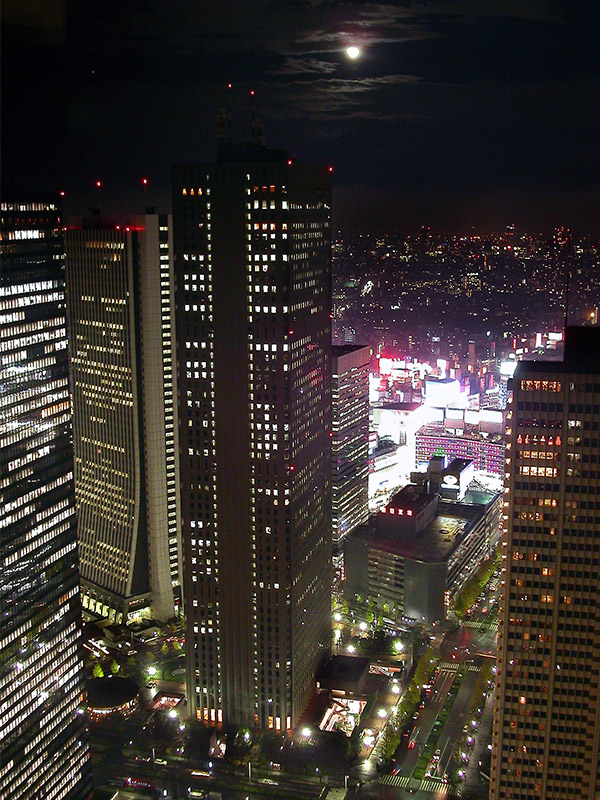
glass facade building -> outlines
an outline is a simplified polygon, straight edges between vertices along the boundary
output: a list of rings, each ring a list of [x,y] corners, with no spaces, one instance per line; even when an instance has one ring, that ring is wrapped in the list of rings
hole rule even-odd
[[[368,521],[368,474],[369,402],[368,391],[370,352],[370,347],[346,345],[332,348],[332,529],[334,560],[341,562],[343,541],[357,526]]]
[[[81,619],[75,513],[71,416],[65,301],[64,253],[59,204],[54,196],[5,194],[1,203],[0,326],[0,795],[3,800],[82,800],[91,796],[88,746],[84,726],[84,676],[80,649]]]
[[[92,614],[128,624],[143,614],[165,620],[172,617],[179,603],[181,559],[180,555],[176,403],[174,397],[173,288],[170,215],[153,213],[135,217],[127,227],[93,216],[67,232],[67,280],[72,362],[76,501],[84,608]]]
[[[255,145],[223,146],[217,163],[174,167],[174,219],[183,541],[188,660],[188,703],[200,721],[288,730],[296,724],[315,687],[315,673],[330,647],[331,550],[330,179],[327,170],[295,164],[283,153]]]

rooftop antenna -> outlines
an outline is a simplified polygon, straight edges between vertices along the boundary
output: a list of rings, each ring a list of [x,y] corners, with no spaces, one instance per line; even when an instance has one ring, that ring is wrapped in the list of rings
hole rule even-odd
[[[233,132],[232,105],[231,101],[232,97],[232,84],[229,82],[228,87],[226,103],[226,127],[225,140],[229,143],[233,142]]]
[[[564,270],[565,292],[564,332],[563,341],[566,339],[566,332],[568,324],[569,310],[569,296],[571,273],[571,241],[570,232],[567,228],[566,237],[563,242],[557,242],[561,245],[564,252]]]
[[[250,91],[251,119],[251,141],[254,143],[257,138],[257,119],[256,114],[255,93],[253,89]]]
[[[265,140],[262,121],[256,112],[255,91],[251,89],[250,93],[251,101],[251,124],[252,142],[264,147],[266,143]]]
[[[226,113],[224,107],[220,107],[217,113],[216,132],[217,143],[220,145],[224,142],[225,134],[225,117]]]

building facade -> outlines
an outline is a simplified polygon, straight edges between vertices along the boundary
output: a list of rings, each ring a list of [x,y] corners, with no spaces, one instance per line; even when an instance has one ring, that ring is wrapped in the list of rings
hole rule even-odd
[[[598,494],[600,451],[600,336],[596,328],[567,329],[564,362],[520,362],[515,372],[513,402],[509,404],[504,505],[503,575],[498,634],[498,665],[494,721],[490,797],[494,800],[535,798],[554,800],[570,797],[587,800],[600,796],[600,580],[600,498]]]
[[[75,477],[84,608],[95,615],[127,624],[143,614],[165,620],[173,616],[179,603],[181,558],[181,545],[178,506],[178,437],[174,375],[172,241],[169,215],[149,214],[135,218],[131,226],[123,227],[94,218],[67,232],[67,277],[72,359],[72,383],[74,415]]]
[[[331,528],[330,271],[330,179],[326,171],[295,164],[283,153],[252,145],[223,145],[217,163],[174,167],[174,222],[176,264],[184,582],[187,612],[188,686],[190,709],[201,721],[287,730],[295,725],[315,686],[314,676],[330,645]]]
[[[377,611],[387,617],[428,624],[444,621],[451,601],[486,558],[492,554],[498,542],[500,495],[487,495],[477,502],[461,502],[440,499],[437,493],[428,493],[424,487],[408,485],[394,496],[385,508],[370,517],[369,524],[356,529],[345,542],[346,577],[344,589],[347,600],[354,603],[358,596],[369,601]]]
[[[368,521],[368,491],[369,405],[368,392],[370,348],[361,346],[333,346],[332,371],[332,507],[333,554],[335,559],[340,559],[344,538],[358,526]]]
[[[81,608],[78,571],[65,297],[64,254],[59,202],[53,195],[4,195],[1,203],[0,286],[0,584],[0,796],[5,800],[38,800],[42,798],[77,800],[89,799],[92,792],[87,739],[84,727],[85,690],[81,646]]]
[[[442,425],[433,423],[423,427],[416,435],[416,467],[429,461],[433,455],[444,455],[450,460],[457,458],[464,458],[473,460],[476,470],[497,477],[503,476],[504,442],[500,436],[483,435],[474,431],[463,435],[457,436],[445,431]]]

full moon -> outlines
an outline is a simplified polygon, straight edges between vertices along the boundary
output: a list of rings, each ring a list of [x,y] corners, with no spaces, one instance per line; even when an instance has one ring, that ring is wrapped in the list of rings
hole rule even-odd
[[[354,60],[358,58],[361,54],[361,53],[360,49],[356,46],[351,46],[346,49],[346,54],[350,59]]]

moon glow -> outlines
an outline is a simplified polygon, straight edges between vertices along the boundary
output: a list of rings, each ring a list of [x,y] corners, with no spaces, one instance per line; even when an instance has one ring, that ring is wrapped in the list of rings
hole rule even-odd
[[[346,55],[352,60],[354,60],[358,58],[361,54],[360,48],[356,46],[349,46],[346,50]]]

